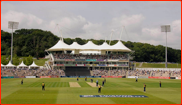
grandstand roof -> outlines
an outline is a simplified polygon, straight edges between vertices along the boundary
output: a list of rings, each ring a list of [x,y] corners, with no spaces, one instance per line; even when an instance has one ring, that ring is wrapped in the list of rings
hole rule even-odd
[[[48,49],[48,51],[59,51],[66,50],[70,50],[70,45],[65,44],[62,40],[59,40],[54,46]]]
[[[109,49],[116,51],[120,51],[122,47],[123,52],[124,51],[130,51],[128,52],[132,51],[128,48],[119,40],[115,45],[111,46],[111,48]]]
[[[88,50],[86,51],[90,50],[88,51],[98,50],[98,45],[95,45],[92,41],[88,41],[86,44],[82,45],[81,51],[82,50]]]
[[[87,41],[89,42],[83,45],[80,45],[76,42],[75,42],[70,45],[65,44],[62,40],[59,40],[54,46],[48,49],[48,51],[59,51],[68,50],[72,50],[87,51],[102,51],[100,50],[107,51],[119,51],[126,52],[130,52],[131,50],[124,45],[123,44],[121,41],[119,41],[114,45],[111,46],[109,45],[105,42],[101,45],[96,45],[91,41]]]
[[[80,45],[76,42],[73,42],[70,46],[73,50],[74,48],[77,49],[81,49],[82,45]]]

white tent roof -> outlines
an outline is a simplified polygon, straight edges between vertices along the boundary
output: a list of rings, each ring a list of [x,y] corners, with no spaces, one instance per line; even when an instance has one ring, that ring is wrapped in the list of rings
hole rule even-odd
[[[23,60],[20,65],[17,66],[20,67],[29,67],[23,63]]]
[[[99,50],[105,49],[103,50],[108,50],[112,47],[106,43],[108,42],[105,42],[97,48],[101,49]]]
[[[34,63],[34,60],[33,62],[29,67],[29,68],[32,67],[40,67]]]
[[[123,44],[120,40],[115,44],[116,45],[111,46],[110,50],[114,51],[118,51],[122,50],[123,51],[130,52],[131,50],[124,45]]]
[[[5,66],[10,67],[17,67],[10,62],[12,61],[9,61],[9,63]]]
[[[66,44],[61,40],[59,40],[54,46],[48,49],[48,51],[57,51],[66,50],[70,50],[70,46]]]
[[[70,48],[75,49],[81,49],[82,47],[82,45],[80,45],[76,42],[73,42],[70,46]]]
[[[49,49],[47,50],[50,51],[58,51],[69,50],[73,50],[88,51],[102,51],[100,50],[107,51],[123,51],[130,52],[131,50],[124,45],[123,44],[121,41],[119,41],[114,45],[111,46],[109,45],[105,42],[101,45],[96,45],[91,41],[87,41],[89,42],[83,45],[80,45],[76,42],[75,42],[70,45],[65,44],[62,40],[59,40],[58,43]]]
[[[1,67],[4,67],[6,65],[1,64]]]
[[[98,50],[99,48],[99,46],[94,44],[92,41],[88,41],[84,46],[83,44],[81,50],[90,50],[88,51],[94,50]]]

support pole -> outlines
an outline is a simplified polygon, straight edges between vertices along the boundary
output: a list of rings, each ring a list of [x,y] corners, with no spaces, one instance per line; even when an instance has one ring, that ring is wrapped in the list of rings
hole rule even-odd
[[[13,63],[12,59],[13,55],[13,25],[12,27],[12,36],[11,40],[12,38],[11,43],[11,63]]]
[[[165,65],[167,69],[167,31],[166,33],[166,65]]]

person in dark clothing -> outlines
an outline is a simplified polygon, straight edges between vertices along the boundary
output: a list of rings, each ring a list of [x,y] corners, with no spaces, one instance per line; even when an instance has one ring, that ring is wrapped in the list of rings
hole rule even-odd
[[[93,83],[93,79],[91,79],[91,83]]]
[[[104,81],[102,81],[102,86],[104,86]]]
[[[77,82],[79,80],[78,76],[77,78]]]
[[[161,82],[160,80],[159,85],[161,88]]]
[[[96,82],[96,86],[98,86],[98,79]]]
[[[104,77],[104,83],[106,83],[106,79]]]
[[[137,76],[136,78],[136,82],[138,82]]]
[[[144,82],[144,92],[146,92],[146,84]]]
[[[85,77],[85,81],[87,81],[87,77]]]
[[[21,83],[23,86],[23,80],[22,78]]]
[[[42,86],[42,90],[46,91],[45,90],[45,83],[43,81]]]
[[[98,93],[101,93],[101,86],[99,84],[98,89]]]

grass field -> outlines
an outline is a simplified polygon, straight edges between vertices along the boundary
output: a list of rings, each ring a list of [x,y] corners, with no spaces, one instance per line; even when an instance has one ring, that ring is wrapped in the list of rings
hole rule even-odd
[[[165,64],[151,63],[143,63],[141,67],[139,68],[165,68]],[[176,65],[178,64],[168,64],[168,68],[181,68],[181,64]],[[140,63],[136,63],[136,67],[139,67]]]
[[[24,84],[22,85],[20,84],[21,78],[16,78],[18,79],[2,79],[1,82],[1,103],[4,104],[180,104],[181,102],[181,82],[180,80],[150,79],[138,79],[138,82],[135,82],[135,79],[119,78],[108,78],[106,79],[106,83],[104,87],[102,87],[101,93],[98,93],[98,88],[96,87],[92,87],[85,82],[84,78],[80,78],[78,82],[77,82],[75,78],[38,78],[32,79],[24,78]],[[82,98],[78,96],[81,95],[145,95],[149,97],[147,98],[107,98],[96,97],[90,98]],[[82,87],[70,87],[69,82],[76,82]],[[45,82],[45,91],[42,91],[41,82]],[[146,89],[146,93],[143,92],[143,83],[145,83],[147,88]],[[98,78],[100,86],[103,79],[104,78]],[[160,89],[159,85],[159,81],[163,82],[162,83],[162,87]],[[90,82],[90,80],[88,77],[88,82]],[[97,80],[95,77],[94,82]]]
[[[35,63],[36,64],[39,66],[44,66],[45,62],[46,61],[49,59],[42,59],[36,60],[38,59],[33,59],[33,60]]]

